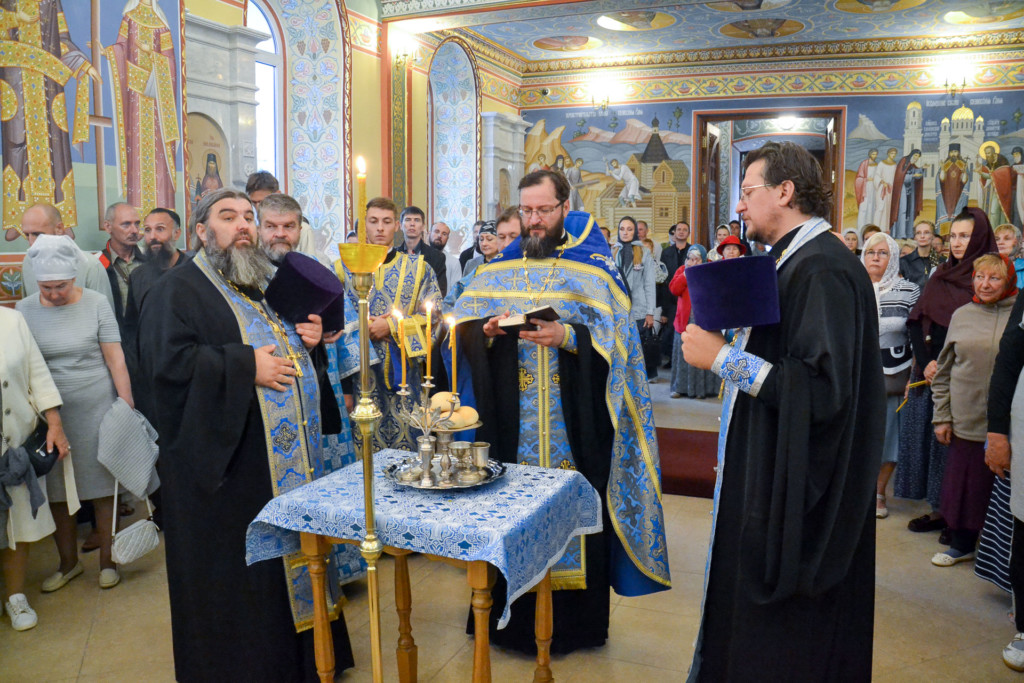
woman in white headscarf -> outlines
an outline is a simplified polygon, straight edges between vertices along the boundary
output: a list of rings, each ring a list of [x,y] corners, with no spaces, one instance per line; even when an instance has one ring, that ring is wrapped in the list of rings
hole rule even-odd
[[[18,302],[15,307],[23,315],[44,358],[62,399],[61,418],[72,450],[73,478],[79,499],[93,501],[100,542],[100,588],[111,588],[121,580],[111,556],[111,537],[105,530],[112,528],[114,479],[98,461],[98,436],[100,423],[116,398],[121,397],[130,407],[134,405],[118,327],[107,299],[98,293],[75,285],[77,250],[67,236],[40,235],[27,253],[36,277],[40,292]],[[56,527],[55,539],[60,559],[59,569],[42,583],[43,593],[58,590],[84,571],[78,556],[71,487],[61,478],[47,476],[47,496]]]
[[[901,277],[899,273],[899,247],[895,240],[886,233],[876,233],[866,241],[861,258],[874,287],[879,317],[879,339],[886,390],[886,429],[881,468],[877,483],[876,518],[888,517],[885,493],[889,481],[895,469],[898,457],[900,420],[897,409],[906,389],[913,358],[906,324],[911,309],[917,301],[920,293],[917,285]]]

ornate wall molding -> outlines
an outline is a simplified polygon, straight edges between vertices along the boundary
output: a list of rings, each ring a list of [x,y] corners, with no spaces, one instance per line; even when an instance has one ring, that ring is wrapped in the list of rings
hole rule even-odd
[[[884,55],[905,56],[909,53],[924,53],[918,57],[931,53],[944,53],[952,49],[990,50],[1003,48],[1018,49],[1024,42],[1024,28],[961,36],[931,37],[880,40],[876,39],[799,43],[770,46],[738,47],[595,57],[568,57],[554,60],[530,61],[468,29],[446,29],[433,34],[440,37],[459,36],[480,56],[525,77],[536,74],[552,74],[593,69],[656,66],[686,66],[703,65],[716,66],[748,63],[755,68],[762,68],[765,60],[780,61],[849,57],[878,57]]]
[[[726,70],[706,66],[676,69],[604,71],[601,76],[620,81],[623,91],[618,101],[655,101],[689,99],[716,99],[731,97],[930,93],[943,91],[943,82],[921,58],[899,60],[877,59],[866,62],[862,60],[833,60],[787,64],[786,68],[765,72],[757,64],[735,65]],[[545,78],[526,78],[517,103],[520,108],[538,108],[588,105],[591,101],[587,79],[575,73],[571,79]],[[1016,51],[998,54],[999,61],[980,63],[973,79],[967,86],[967,93],[1024,86],[1024,51]]]
[[[347,227],[352,224],[351,169],[351,58],[349,20],[343,0],[267,0],[281,20],[288,65],[286,99],[287,161],[289,165],[288,190],[303,206],[303,213],[315,230],[317,249],[329,256],[336,255],[336,244],[344,241]]]
[[[352,48],[379,57],[379,51],[381,27],[380,23],[353,11],[347,11]]]
[[[408,120],[407,85],[408,74],[406,61],[397,59],[391,61],[391,111],[392,153],[391,172],[392,176],[391,191],[391,198],[399,207],[407,205],[406,195],[408,170],[406,161],[408,148],[407,133]]]
[[[428,191],[431,221],[444,221],[465,240],[467,231],[482,212],[481,181],[481,88],[479,68],[471,48],[457,36],[442,40],[435,50],[427,69],[428,77]],[[465,163],[465,149],[471,150],[473,166],[468,174]],[[464,63],[456,64],[455,55],[466,57]],[[459,51],[450,53],[446,47]]]

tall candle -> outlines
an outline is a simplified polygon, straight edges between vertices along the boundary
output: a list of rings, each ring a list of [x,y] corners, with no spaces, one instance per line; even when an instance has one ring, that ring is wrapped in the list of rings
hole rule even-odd
[[[357,172],[356,176],[358,194],[357,192],[358,222],[357,235],[358,243],[366,243],[366,228],[365,224],[366,216],[366,163],[363,157],[359,156],[356,160]]]
[[[426,317],[426,376],[431,377],[432,333],[432,315],[433,301],[425,301]]]
[[[456,321],[454,316],[449,316],[446,320],[449,327],[449,343],[451,354],[452,373],[451,378],[451,391],[457,394],[457,368],[456,345]]]
[[[396,326],[398,330],[398,343],[400,348],[401,366],[401,386],[405,387],[407,383],[406,378],[406,356],[405,339],[403,317],[399,309],[395,308],[391,313],[396,321]]]

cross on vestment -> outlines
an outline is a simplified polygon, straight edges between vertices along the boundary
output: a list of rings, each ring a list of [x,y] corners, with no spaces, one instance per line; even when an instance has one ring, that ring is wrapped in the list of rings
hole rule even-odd
[[[289,353],[284,357],[292,362],[295,368],[297,377],[303,377],[303,373],[299,362],[302,357],[300,353],[294,350],[289,347]]]
[[[725,365],[726,370],[737,375],[740,379],[749,379],[752,375],[751,369],[748,366],[748,361],[742,358],[735,362],[730,361]]]

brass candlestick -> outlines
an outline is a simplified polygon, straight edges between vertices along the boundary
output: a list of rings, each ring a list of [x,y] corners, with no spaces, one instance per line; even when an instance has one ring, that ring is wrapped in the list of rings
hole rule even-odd
[[[360,551],[367,565],[368,598],[369,603],[372,671],[374,683],[383,683],[381,635],[377,562],[384,547],[375,532],[374,501],[373,434],[382,414],[370,397],[369,332],[368,298],[374,274],[387,257],[388,247],[384,245],[358,244],[339,244],[340,257],[352,276],[352,284],[358,296],[358,320],[359,330],[361,399],[350,417],[357,423],[362,439],[360,454],[363,463],[364,501],[366,535],[360,546]]]

